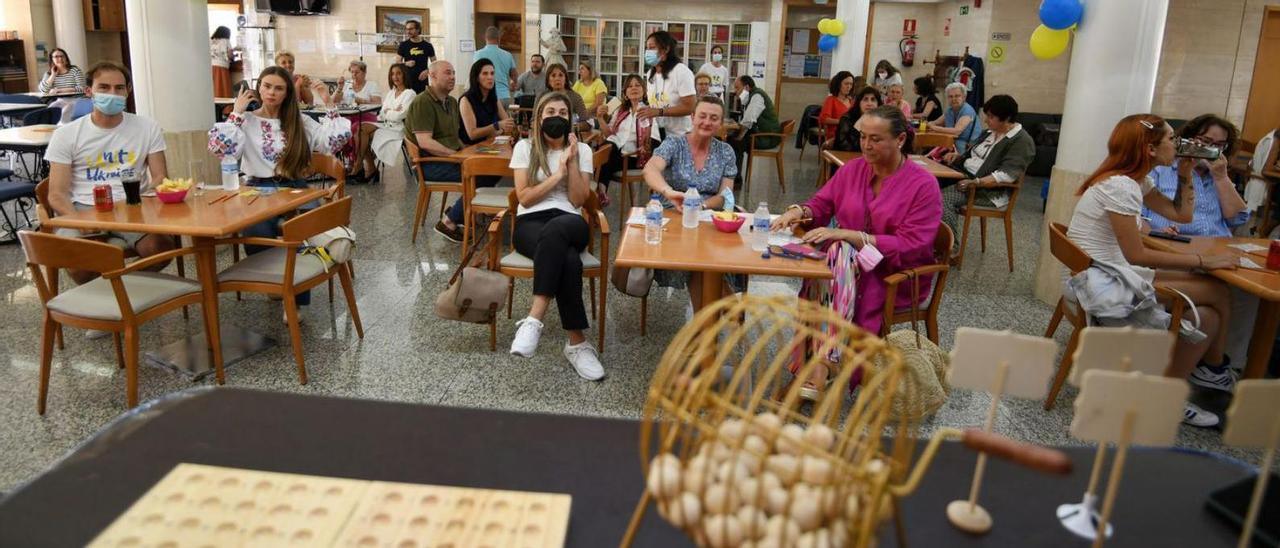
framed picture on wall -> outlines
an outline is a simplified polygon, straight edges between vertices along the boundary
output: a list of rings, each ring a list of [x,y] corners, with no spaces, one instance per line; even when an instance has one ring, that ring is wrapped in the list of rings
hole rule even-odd
[[[522,51],[523,47],[520,18],[516,17],[495,16],[495,25],[500,31],[499,47],[510,52],[518,52]]]
[[[410,21],[417,21],[421,23],[422,29],[421,35],[425,37],[429,35],[429,9],[385,6],[377,6],[375,10],[376,18],[375,31],[383,36],[377,46],[377,52],[396,53],[400,42],[406,39],[405,25]]]

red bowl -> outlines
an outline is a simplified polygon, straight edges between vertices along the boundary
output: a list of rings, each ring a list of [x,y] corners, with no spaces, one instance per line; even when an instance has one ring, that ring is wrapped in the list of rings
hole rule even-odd
[[[741,227],[745,221],[745,215],[735,213],[735,220],[729,221],[723,220],[713,214],[712,221],[715,227],[722,232],[729,233],[737,232]]]
[[[167,192],[157,191],[156,195],[159,200],[164,203],[170,204],[183,202],[188,192],[188,190],[184,190],[172,192]]]

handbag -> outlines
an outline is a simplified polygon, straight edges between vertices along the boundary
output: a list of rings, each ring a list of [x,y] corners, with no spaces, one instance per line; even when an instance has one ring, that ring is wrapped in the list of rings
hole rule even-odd
[[[476,252],[491,243],[487,238],[483,238],[468,250],[460,264],[451,277],[447,288],[438,295],[435,304],[435,313],[439,318],[470,323],[489,323],[495,319],[498,310],[504,306],[510,281],[509,276],[481,267],[483,259],[475,256]]]
[[[300,252],[306,254],[313,254],[320,258],[326,271],[335,264],[343,264],[349,261],[355,245],[356,234],[349,227],[343,226],[338,226],[315,235],[306,239]]]
[[[901,355],[904,369],[903,380],[898,392],[891,402],[889,415],[893,418],[906,418],[915,421],[931,416],[946,403],[950,392],[948,377],[950,367],[949,355],[927,338],[921,338],[917,324],[918,320],[919,276],[913,271],[908,271],[907,282],[911,291],[911,332],[904,330],[891,332],[884,338],[887,344]],[[873,365],[877,370],[888,366],[886,356],[882,354],[873,358]]]
[[[639,298],[647,297],[651,289],[654,277],[654,269],[646,268],[636,268],[614,265],[610,278],[615,288],[624,294]]]

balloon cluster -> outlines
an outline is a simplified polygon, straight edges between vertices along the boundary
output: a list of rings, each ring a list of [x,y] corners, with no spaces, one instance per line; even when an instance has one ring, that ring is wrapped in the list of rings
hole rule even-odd
[[[1039,10],[1039,17],[1042,23],[1032,33],[1029,44],[1032,53],[1039,59],[1045,60],[1054,58],[1062,54],[1069,45],[1071,33],[1082,19],[1084,7],[1080,0],[1042,0]]]
[[[817,28],[822,35],[819,39],[817,44],[820,51],[824,53],[832,51],[838,45],[838,37],[843,34],[845,27],[844,22],[838,19],[823,18],[818,23]]]

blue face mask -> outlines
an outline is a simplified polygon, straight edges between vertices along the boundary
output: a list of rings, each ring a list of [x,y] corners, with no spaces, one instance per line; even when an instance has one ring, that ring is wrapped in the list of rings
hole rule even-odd
[[[658,64],[659,58],[658,51],[654,49],[647,49],[644,54],[644,58],[645,64],[650,66]]]
[[[124,111],[126,104],[126,97],[103,93],[94,93],[92,99],[94,108],[103,114],[110,116],[117,115]]]

